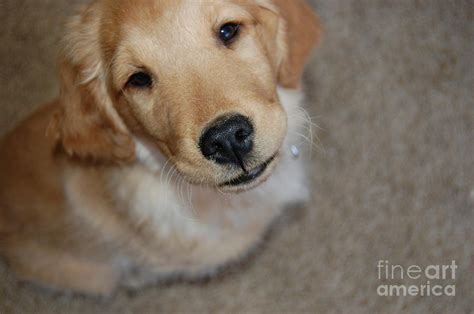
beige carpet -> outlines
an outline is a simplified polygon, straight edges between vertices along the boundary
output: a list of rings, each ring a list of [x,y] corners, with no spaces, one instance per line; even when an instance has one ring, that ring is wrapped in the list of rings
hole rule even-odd
[[[318,131],[320,148],[313,153],[312,176],[313,204],[290,223],[277,229],[266,245],[250,262],[226,275],[203,284],[180,283],[154,286],[134,294],[121,291],[111,300],[101,300],[46,293],[27,285],[16,283],[4,267],[0,267],[0,313],[166,313],[170,312],[281,313],[474,313],[474,20],[474,2],[461,0],[445,1],[313,0],[325,27],[325,38],[308,71],[309,110],[323,130]],[[0,121],[2,133],[42,102],[56,96],[55,61],[62,22],[80,0],[0,0]],[[456,296],[381,297],[376,294],[379,284],[423,284],[426,280],[379,280],[376,266],[379,259],[404,266],[457,263],[456,279],[441,284],[456,284]]]

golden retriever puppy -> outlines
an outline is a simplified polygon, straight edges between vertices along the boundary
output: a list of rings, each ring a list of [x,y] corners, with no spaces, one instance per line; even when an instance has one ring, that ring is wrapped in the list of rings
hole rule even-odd
[[[301,93],[299,83],[305,62],[320,36],[318,20],[303,0],[97,0],[86,7],[69,23],[60,62],[60,97],[40,109],[4,138],[0,145],[0,253],[20,278],[40,283],[50,287],[93,294],[109,295],[119,286],[135,287],[164,278],[176,276],[193,278],[214,273],[219,267],[242,257],[259,242],[265,231],[286,205],[307,200],[308,195],[303,158],[298,157],[299,134],[304,125],[300,112]]]

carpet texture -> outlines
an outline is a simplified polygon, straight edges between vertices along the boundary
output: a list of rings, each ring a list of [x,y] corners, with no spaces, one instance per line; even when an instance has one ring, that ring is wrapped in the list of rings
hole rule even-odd
[[[312,204],[290,222],[278,227],[262,250],[247,263],[224,276],[202,284],[179,283],[153,286],[135,293],[120,291],[114,298],[106,300],[49,293],[15,281],[6,268],[0,266],[0,313],[167,313],[171,312],[272,313],[474,313],[474,17],[474,1],[313,0],[312,4],[319,14],[324,26],[324,40],[307,70],[308,110],[320,127],[312,156]],[[4,133],[39,105],[57,95],[56,58],[63,21],[82,0],[0,0],[0,63],[0,134]],[[413,264],[422,266],[448,264],[454,259],[458,267],[455,279],[440,282],[456,285],[456,296],[429,296],[386,297],[377,295],[377,287],[382,284],[424,284],[427,279],[378,280],[377,265],[379,259],[407,267]]]

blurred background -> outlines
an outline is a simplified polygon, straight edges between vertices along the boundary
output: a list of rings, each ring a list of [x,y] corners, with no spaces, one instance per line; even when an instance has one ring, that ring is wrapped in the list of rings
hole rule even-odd
[[[283,313],[474,313],[474,1],[416,0],[312,0],[311,4],[319,14],[324,28],[324,39],[306,71],[307,108],[319,127],[311,164],[312,203],[289,222],[277,227],[262,250],[247,263],[229,274],[202,284],[179,283],[153,286],[134,293],[120,290],[114,298],[103,300],[47,292],[16,281],[4,266],[0,264],[0,313],[166,313],[170,312]],[[64,21],[83,0],[0,0],[0,136],[41,104],[57,95],[56,57]],[[413,264],[421,266],[450,264],[454,260],[458,266],[455,279],[440,282],[456,285],[456,296],[428,296],[387,297],[378,295],[377,288],[382,284],[424,284],[426,280],[379,280],[377,264],[380,259],[407,267]]]

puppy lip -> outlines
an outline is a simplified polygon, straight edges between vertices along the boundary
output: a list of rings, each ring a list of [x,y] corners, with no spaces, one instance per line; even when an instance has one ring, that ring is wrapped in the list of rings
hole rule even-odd
[[[268,166],[275,158],[275,156],[273,156],[259,166],[229,181],[219,185],[222,187],[228,186],[230,187],[234,186],[234,187],[243,185],[247,183],[249,183],[253,181],[259,177],[264,173]]]

